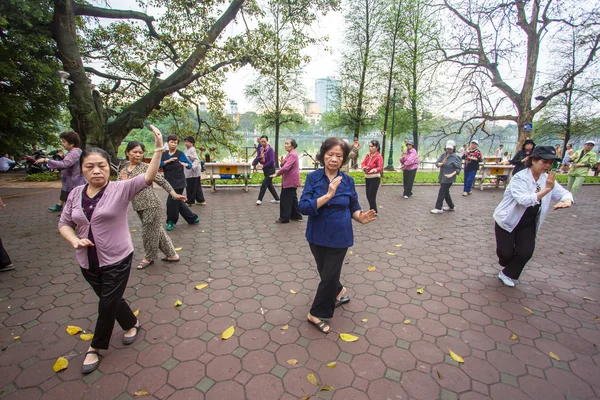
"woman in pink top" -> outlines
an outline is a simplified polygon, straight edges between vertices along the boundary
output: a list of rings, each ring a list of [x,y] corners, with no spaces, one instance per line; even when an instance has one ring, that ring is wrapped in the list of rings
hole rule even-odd
[[[407,199],[413,195],[412,190],[419,162],[418,158],[418,154],[414,147],[414,143],[410,140],[406,141],[407,149],[403,154],[400,160],[401,165],[402,165],[401,169],[403,172],[403,183],[404,191],[403,195],[404,199]]]
[[[155,137],[155,153],[145,173],[129,180],[109,182],[110,171],[108,154],[104,150],[96,148],[86,149],[82,154],[79,162],[81,170],[88,183],[72,190],[66,202],[58,225],[60,233],[76,250],[76,255],[83,275],[99,298],[98,315],[92,343],[85,356],[81,372],[87,374],[97,369],[101,359],[99,349],[108,349],[115,319],[125,331],[123,344],[130,344],[134,342],[141,325],[122,296],[125,290],[130,272],[133,255],[133,246],[127,221],[128,204],[142,190],[151,186],[157,174],[163,149],[162,135],[158,129],[150,125]]]
[[[286,157],[281,156],[280,163],[281,169],[276,173],[271,175],[271,177],[282,176],[282,190],[280,196],[280,218],[274,223],[288,223],[291,219],[295,221],[301,221],[303,218],[299,211],[298,206],[297,189],[300,185],[299,161],[297,153],[295,150],[297,146],[295,139],[287,139],[284,144],[285,149],[288,153]]]
[[[374,210],[377,214],[377,209],[376,198],[378,189],[380,184],[381,174],[383,167],[383,159],[380,153],[380,143],[376,140],[370,141],[368,146],[369,152],[366,156],[361,165],[361,167],[365,174],[366,194],[371,210]]]

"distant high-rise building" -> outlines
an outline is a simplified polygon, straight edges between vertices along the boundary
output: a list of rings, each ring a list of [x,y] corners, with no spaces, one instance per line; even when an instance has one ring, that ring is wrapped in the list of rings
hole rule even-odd
[[[341,85],[341,81],[332,77],[328,77],[315,80],[315,102],[318,103],[319,107],[321,113],[326,113],[332,111],[339,106],[340,93]]]
[[[238,113],[238,105],[236,101],[234,100],[230,100],[229,105],[229,114],[232,115],[237,115]]]

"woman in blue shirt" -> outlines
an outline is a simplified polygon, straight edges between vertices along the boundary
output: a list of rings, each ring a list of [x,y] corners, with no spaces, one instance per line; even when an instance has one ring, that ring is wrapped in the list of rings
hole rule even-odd
[[[316,262],[318,271],[321,279],[307,320],[325,334],[330,332],[330,326],[323,320],[333,317],[335,307],[348,302],[349,298],[345,295],[345,289],[339,281],[343,263],[348,247],[353,245],[352,219],[364,224],[368,223],[376,219],[375,210],[362,211],[359,204],[354,182],[350,176],[339,171],[346,162],[350,151],[349,145],[339,138],[329,138],[322,143],[317,159],[325,168],[308,174],[299,204],[300,213],[308,216],[306,237]]]

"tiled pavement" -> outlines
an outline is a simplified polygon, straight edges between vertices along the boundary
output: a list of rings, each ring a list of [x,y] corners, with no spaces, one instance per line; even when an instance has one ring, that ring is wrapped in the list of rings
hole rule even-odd
[[[127,348],[120,344],[122,333],[118,327],[99,370],[83,378],[79,369],[88,343],[65,333],[66,324],[94,328],[97,299],[78,271],[73,252],[56,232],[57,217],[45,210],[59,196],[56,189],[0,189],[9,207],[0,216],[0,234],[18,270],[0,275],[0,399],[130,399],[138,389],[150,392],[149,399],[299,399],[316,391],[305,377],[313,371],[322,384],[334,386],[335,391],[318,393],[320,399],[541,399],[600,399],[600,273],[600,220],[597,201],[600,187],[584,186],[574,209],[551,212],[538,239],[536,253],[516,289],[502,287],[498,278],[491,213],[503,193],[492,189],[463,198],[459,186],[452,189],[458,211],[441,215],[429,214],[438,188],[420,186],[411,200],[400,199],[400,186],[379,189],[380,220],[366,226],[355,225],[356,243],[343,268],[343,280],[353,300],[331,319],[332,329],[361,337],[355,343],[345,343],[334,333],[324,336],[305,321],[318,279],[304,235],[305,223],[273,224],[279,208],[267,202],[255,207],[256,188],[247,195],[237,188],[207,195],[208,207],[195,207],[201,216],[201,226],[177,226],[171,235],[183,261],[169,266],[159,262],[144,272],[132,271],[126,296],[145,324],[137,343]],[[138,217],[131,213],[129,219],[139,261],[141,244]],[[51,367],[59,355],[70,359],[69,369],[55,374]],[[233,338],[220,341],[220,334],[231,324],[236,328]],[[448,348],[465,358],[460,366],[449,357]],[[193,286],[208,281],[209,287],[198,292]],[[365,207],[364,187],[359,187],[361,202]],[[337,361],[336,369],[326,368],[325,363]],[[561,361],[550,359],[549,352],[555,353]],[[288,359],[298,359],[297,365],[287,364]],[[184,305],[175,309],[178,298]]]

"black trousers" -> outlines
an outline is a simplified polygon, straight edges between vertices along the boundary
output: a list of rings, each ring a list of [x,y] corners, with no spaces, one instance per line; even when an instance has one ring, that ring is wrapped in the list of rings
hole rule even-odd
[[[512,279],[518,279],[526,264],[531,258],[534,252],[536,235],[536,226],[534,222],[523,226],[518,225],[511,233],[503,229],[496,223],[495,226],[495,232],[497,247],[497,253],[499,260],[499,264],[504,267],[503,273]]]
[[[369,210],[373,210],[377,213],[378,212],[376,200],[378,190],[380,183],[381,178],[365,178],[366,190],[366,196],[368,200],[369,204]]]
[[[188,198],[187,202],[188,204],[201,203],[205,202],[205,200],[202,189],[201,182],[201,177],[196,177],[194,178],[187,178],[186,181],[187,186],[186,187],[186,197]]]
[[[452,185],[452,183],[441,183],[436,203],[435,208],[441,210],[443,205],[443,201],[445,200],[447,204],[450,208],[454,208],[454,204],[450,195],[450,188]]]
[[[347,248],[331,248],[309,243],[311,251],[315,259],[320,277],[320,281],[310,312],[311,315],[321,319],[327,319],[333,317],[334,313],[336,296],[342,291],[343,287],[340,281],[341,270],[347,250]]]
[[[267,167],[263,169],[264,179],[261,185],[258,200],[262,201],[266,191],[268,189],[274,198],[276,200],[280,200],[279,196],[276,191],[272,183],[272,178],[269,176],[275,173],[275,167]]]
[[[297,188],[285,188],[281,190],[280,201],[280,221],[286,223],[291,219],[302,219],[302,216],[299,211],[298,207]]]
[[[167,212],[167,224],[170,220],[175,225],[178,221],[180,213],[185,220],[189,224],[193,224],[195,220],[198,216],[191,211],[184,201],[180,200],[175,200],[170,196],[168,196],[166,204]],[[178,194],[183,194],[183,188],[181,189],[173,189]]]
[[[404,189],[403,192],[403,196],[407,196],[409,197],[413,195],[412,191],[414,182],[416,175],[417,170],[415,169],[413,170],[404,170],[403,173],[403,185]]]
[[[122,297],[126,288],[133,258],[133,252],[125,258],[115,264],[100,268],[97,262],[89,264],[89,269],[81,268],[82,274],[99,298],[98,312],[98,316],[91,347],[98,349],[108,349],[110,340],[116,319],[122,329],[126,331],[134,327],[137,322],[137,318],[133,313],[123,297]]]
[[[2,268],[8,266],[12,264],[11,260],[8,254],[3,246],[1,238],[0,239],[0,268]]]

